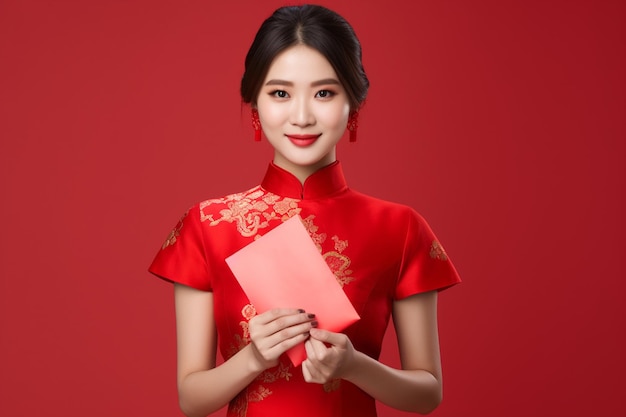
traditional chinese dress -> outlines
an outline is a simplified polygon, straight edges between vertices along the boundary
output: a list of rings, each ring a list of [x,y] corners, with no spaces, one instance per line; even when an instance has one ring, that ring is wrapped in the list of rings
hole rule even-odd
[[[302,186],[297,177],[271,163],[261,184],[244,192],[202,202],[189,209],[170,234],[150,267],[150,272],[164,279],[214,293],[214,317],[217,327],[220,351],[226,360],[249,343],[248,322],[257,313],[225,262],[227,257],[296,214],[300,215],[311,237],[361,318],[344,331],[356,349],[374,358],[378,358],[394,301],[422,292],[440,290],[460,282],[459,276],[444,250],[423,218],[409,207],[372,198],[348,188],[339,162],[335,162],[311,175]],[[294,368],[284,354],[278,366],[265,371],[230,402],[228,417],[298,416],[303,417],[376,417],[375,399],[345,380],[336,380],[323,385],[304,382],[301,367]]]

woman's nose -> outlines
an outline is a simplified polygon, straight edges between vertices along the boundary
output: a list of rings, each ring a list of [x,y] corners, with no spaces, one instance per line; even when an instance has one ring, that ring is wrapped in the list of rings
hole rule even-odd
[[[315,123],[315,118],[312,112],[309,104],[306,100],[303,99],[299,100],[295,100],[292,102],[292,106],[290,118],[290,123],[296,126],[305,127],[311,125]]]

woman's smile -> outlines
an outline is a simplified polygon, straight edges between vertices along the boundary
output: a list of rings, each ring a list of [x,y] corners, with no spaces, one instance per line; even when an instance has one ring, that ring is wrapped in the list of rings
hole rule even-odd
[[[322,135],[320,134],[286,134],[287,138],[295,145],[299,147],[306,147],[311,145]]]

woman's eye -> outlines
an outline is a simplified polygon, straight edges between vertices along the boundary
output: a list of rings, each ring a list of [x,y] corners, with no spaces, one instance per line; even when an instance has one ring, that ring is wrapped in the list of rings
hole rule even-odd
[[[320,90],[316,95],[316,97],[321,98],[329,98],[333,96],[334,94],[332,91],[328,90]]]
[[[269,94],[277,98],[287,98],[288,96],[287,92],[283,90],[277,90],[272,92]]]

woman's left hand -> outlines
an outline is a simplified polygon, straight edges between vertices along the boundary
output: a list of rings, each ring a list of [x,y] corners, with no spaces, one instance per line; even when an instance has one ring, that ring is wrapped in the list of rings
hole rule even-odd
[[[307,358],[302,364],[302,368],[305,381],[312,383],[316,383],[323,384],[334,379],[343,378],[350,369],[354,361],[355,353],[354,347],[349,339],[345,334],[335,333],[329,331],[313,328],[310,332],[310,337],[305,343]]]

